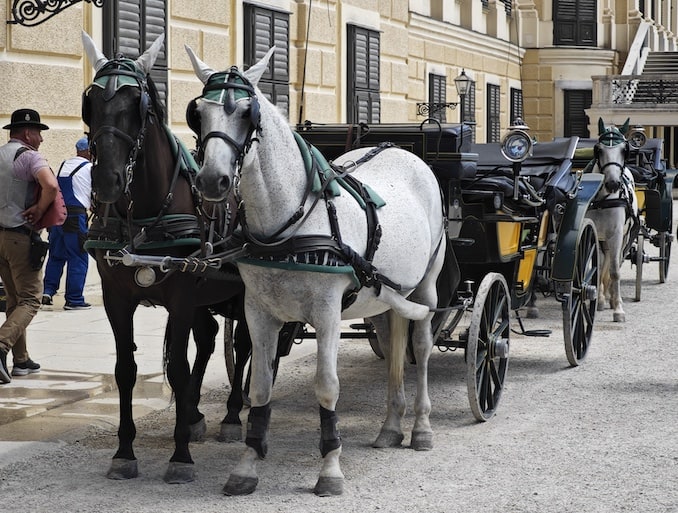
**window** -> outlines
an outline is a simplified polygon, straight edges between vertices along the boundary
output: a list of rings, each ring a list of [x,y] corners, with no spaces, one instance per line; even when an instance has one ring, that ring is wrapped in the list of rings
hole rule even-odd
[[[511,16],[512,14],[512,0],[502,0],[502,2],[504,5],[507,16]]]
[[[103,50],[105,55],[110,58],[120,53],[127,57],[135,59],[147,49],[157,38],[162,33],[166,33],[166,9],[165,0],[120,0],[116,2],[104,2],[104,11],[103,34],[104,40]],[[168,82],[166,45],[163,45],[150,75],[158,90],[161,99],[167,106]]]
[[[500,142],[500,86],[492,84],[487,84],[487,142]]]
[[[244,4],[244,60],[246,68],[252,66],[262,58],[272,46],[276,46],[276,50],[271,58],[268,68],[260,80],[258,86],[264,95],[282,111],[289,116],[290,89],[289,84],[289,13],[276,11],[248,4]]]
[[[475,116],[475,82],[472,81],[469,86],[468,93],[461,99],[460,122],[475,126],[476,121]],[[471,142],[475,142],[475,130],[471,130],[472,134]]]
[[[584,138],[590,137],[590,133],[588,129],[588,117],[585,112],[586,109],[591,107],[592,99],[592,90],[564,90],[564,128],[563,133],[565,137],[576,136]]]
[[[596,46],[597,40],[596,31],[597,9],[595,0],[554,0],[553,8],[554,16],[554,45]]]
[[[523,94],[521,89],[511,88],[510,91],[510,115],[509,124],[513,124],[515,120],[519,118],[524,120],[523,103]]]
[[[347,123],[380,123],[380,41],[378,32],[348,24],[347,29],[348,58],[347,69],[348,73],[347,96]]]
[[[429,112],[428,117],[437,120],[442,123],[446,123],[446,76],[429,73]]]

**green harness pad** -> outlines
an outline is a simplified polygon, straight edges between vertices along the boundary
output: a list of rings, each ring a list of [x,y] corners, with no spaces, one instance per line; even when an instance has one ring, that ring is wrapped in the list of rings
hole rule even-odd
[[[319,150],[314,146],[305,141],[297,132],[293,132],[296,141],[302,156],[307,173],[311,173],[314,168],[314,163],[317,170],[311,177],[313,181],[311,191],[316,193],[321,191],[324,182],[329,181],[326,189],[331,197],[335,197],[339,196],[341,192],[340,186],[345,190],[360,204],[361,208],[366,209],[365,201],[359,192],[342,178],[337,176],[333,168]],[[384,200],[370,187],[363,183],[362,186],[376,208],[380,208],[386,204]]]

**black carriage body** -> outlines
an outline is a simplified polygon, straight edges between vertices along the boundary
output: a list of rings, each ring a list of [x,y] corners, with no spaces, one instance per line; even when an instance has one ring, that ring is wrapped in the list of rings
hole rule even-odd
[[[532,155],[521,163],[513,163],[504,158],[499,143],[475,144],[471,150],[478,155],[476,176],[449,181],[450,193],[448,232],[452,240],[474,240],[472,245],[455,245],[455,251],[464,279],[479,281],[489,268],[503,275],[511,290],[512,310],[526,305],[530,299],[538,270],[548,279],[551,261],[545,254],[549,245],[553,246],[567,200],[575,192],[577,181],[572,172],[571,158],[575,149],[577,138],[534,144]]]

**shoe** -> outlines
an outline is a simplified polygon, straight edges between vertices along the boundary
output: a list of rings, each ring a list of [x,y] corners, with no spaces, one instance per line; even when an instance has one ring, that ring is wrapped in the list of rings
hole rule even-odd
[[[91,309],[91,304],[85,302],[81,304],[77,304],[66,302],[64,306],[64,310],[86,310]]]
[[[41,365],[29,359],[25,362],[19,363],[15,363],[11,375],[14,376],[23,376],[34,373],[40,372]]]
[[[43,294],[42,299],[42,305],[51,306],[53,305],[53,301],[52,296],[45,294]]]
[[[11,383],[11,378],[6,364],[7,354],[4,350],[0,349],[0,383]]]

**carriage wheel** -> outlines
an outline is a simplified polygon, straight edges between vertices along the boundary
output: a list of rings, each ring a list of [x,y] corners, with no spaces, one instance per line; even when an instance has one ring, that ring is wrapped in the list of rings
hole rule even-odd
[[[658,234],[659,242],[659,248],[660,252],[659,259],[659,279],[660,283],[664,283],[667,279],[671,250],[672,236],[667,232],[661,232]]]
[[[597,292],[599,284],[599,276],[598,269],[599,255],[597,233],[593,222],[589,219],[585,219],[584,224],[579,234],[570,293],[562,304],[565,351],[569,362],[573,366],[577,366],[586,355],[590,344],[597,304]]]
[[[635,259],[636,270],[635,287],[635,301],[640,301],[641,299],[642,280],[644,257],[644,242],[645,238],[642,232],[637,235]]]
[[[488,421],[495,413],[503,390],[508,366],[510,326],[509,310],[510,298],[507,284],[503,276],[497,273],[488,273],[483,279],[476,294],[469,329],[466,354],[468,398],[474,417],[480,421]]]

